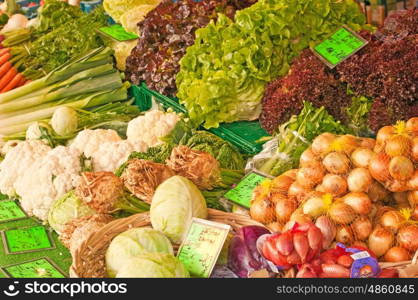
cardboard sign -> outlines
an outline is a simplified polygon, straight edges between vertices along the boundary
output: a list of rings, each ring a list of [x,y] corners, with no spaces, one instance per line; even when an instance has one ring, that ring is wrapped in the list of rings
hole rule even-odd
[[[21,219],[26,218],[26,214],[24,212],[17,203],[16,201],[12,200],[2,200],[4,201],[0,201],[0,223],[3,222],[12,221]]]
[[[64,278],[66,277],[63,271],[60,270],[52,261],[47,258],[42,258],[13,265],[4,267],[2,269],[5,274],[10,277],[15,278]]]
[[[342,27],[333,34],[327,39],[320,43],[314,47],[313,52],[326,64],[331,68],[333,68],[357,52],[366,45],[367,45],[368,41],[364,39],[359,35],[350,29],[346,27]]]
[[[177,257],[185,266],[192,276],[204,278],[209,278],[224,244],[231,227],[228,225],[195,218],[193,218],[185,239],[179,249]]]
[[[28,252],[32,252],[42,250],[51,249],[55,248],[52,239],[44,226],[39,225],[35,226],[23,228],[19,228],[2,231],[2,235],[3,241],[7,254],[16,254]]]
[[[138,38],[138,36],[130,32],[125,31],[125,30],[122,26],[118,24],[116,24],[109,26],[100,28],[99,31],[100,32],[120,42],[125,41],[136,39]]]
[[[257,185],[266,179],[266,177],[259,174],[253,172],[248,174],[245,178],[238,183],[236,187],[229,191],[224,195],[225,198],[239,205],[248,209],[250,208],[250,204],[252,196],[252,192]]]

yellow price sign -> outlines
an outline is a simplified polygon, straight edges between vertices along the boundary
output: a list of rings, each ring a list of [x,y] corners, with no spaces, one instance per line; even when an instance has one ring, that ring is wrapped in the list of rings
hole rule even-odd
[[[221,223],[213,222],[197,218],[193,218],[185,239],[179,249],[177,257],[183,263],[193,277],[209,278],[231,228],[230,226]]]

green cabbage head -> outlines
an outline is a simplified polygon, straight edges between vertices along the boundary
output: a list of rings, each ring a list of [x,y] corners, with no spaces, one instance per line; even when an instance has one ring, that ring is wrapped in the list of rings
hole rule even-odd
[[[181,176],[173,176],[159,185],[155,192],[151,203],[150,214],[151,223],[154,229],[162,231],[173,243],[180,244],[190,222],[193,217],[202,218],[207,218],[207,208],[205,199],[197,187],[189,180]]]
[[[149,253],[136,257],[131,260],[126,264],[122,266],[116,276],[118,278],[186,278],[190,277],[189,273],[185,267],[182,262],[172,255],[170,254],[153,253]]]
[[[148,253],[161,253],[174,255],[173,248],[168,238],[158,231],[148,227],[144,228],[134,228],[126,231],[120,234],[113,239],[106,253],[106,266],[109,277],[115,277],[121,266],[127,263],[129,264],[132,259],[140,255]]]
[[[95,214],[95,210],[91,209],[84,201],[80,199],[75,195],[74,191],[71,191],[66,194],[54,202],[48,213],[48,223],[59,235],[64,229],[65,224],[73,220],[74,219],[89,216]]]

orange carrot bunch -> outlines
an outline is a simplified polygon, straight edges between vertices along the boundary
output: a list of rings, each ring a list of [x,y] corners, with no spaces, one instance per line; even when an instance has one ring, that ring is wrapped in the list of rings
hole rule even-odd
[[[11,57],[10,50],[9,48],[4,48],[0,50],[0,93],[4,93],[8,91],[23,85],[26,83],[26,80],[22,74],[18,72],[17,68],[13,66],[11,62],[9,61]]]

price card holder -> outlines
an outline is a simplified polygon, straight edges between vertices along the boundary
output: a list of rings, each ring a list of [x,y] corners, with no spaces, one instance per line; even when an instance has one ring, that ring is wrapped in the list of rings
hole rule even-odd
[[[112,38],[113,39],[119,42],[120,42],[137,39],[138,37],[137,35],[130,32],[125,31],[125,29],[119,24],[115,24],[113,25],[99,28],[98,31],[100,33]]]
[[[26,218],[28,217],[19,205],[16,200],[1,200],[0,203],[0,223],[11,221],[14,221]]]
[[[369,43],[363,38],[359,35],[344,25],[343,27],[338,30],[325,40],[317,45],[312,49],[314,54],[324,62],[328,67],[333,68],[357,52]]]
[[[219,255],[222,249],[231,227],[228,225],[196,218],[193,218],[190,226],[182,244],[179,249],[177,256],[183,263],[192,276],[203,278],[209,278],[215,265]]]
[[[30,252],[34,252],[44,250],[54,249],[55,245],[52,238],[51,238],[50,234],[44,226],[38,225],[35,226],[20,228],[6,230],[1,232],[2,237],[5,250],[7,254],[18,254]]]
[[[13,278],[66,278],[65,272],[62,271],[53,261],[48,258],[44,257],[16,264],[3,267],[1,269],[8,277]]]
[[[268,178],[265,176],[256,172],[251,172],[246,176],[232,189],[227,192],[224,196],[226,199],[244,208],[249,209],[253,191],[256,186],[260,183]]]

